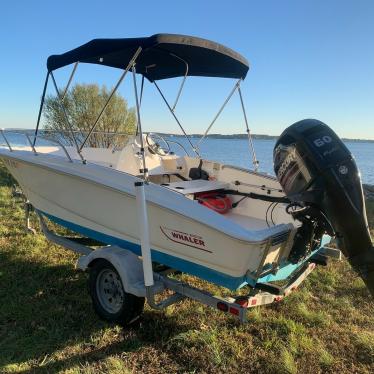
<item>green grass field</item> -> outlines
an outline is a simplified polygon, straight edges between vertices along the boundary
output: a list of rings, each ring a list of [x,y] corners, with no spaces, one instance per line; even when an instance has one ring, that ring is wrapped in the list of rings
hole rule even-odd
[[[147,305],[141,324],[136,328],[123,329],[100,321],[93,312],[87,290],[87,274],[74,269],[77,255],[49,243],[40,233],[34,235],[25,233],[22,208],[11,197],[11,181],[4,168],[0,168],[0,373],[238,373],[374,373],[374,304],[362,282],[351,270],[348,263],[331,261],[327,268],[320,268],[311,274],[299,290],[278,304],[249,311],[249,322],[242,326],[229,316],[191,301],[186,301],[171,307],[164,312],[153,311]],[[374,202],[368,202],[368,215],[374,227]],[[223,290],[204,284],[211,291],[221,292]],[[189,278],[192,283],[202,285],[201,281]]]

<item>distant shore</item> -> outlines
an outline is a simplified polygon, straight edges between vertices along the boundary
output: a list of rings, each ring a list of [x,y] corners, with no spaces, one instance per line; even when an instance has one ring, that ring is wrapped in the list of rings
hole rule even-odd
[[[363,184],[363,188],[366,199],[374,201],[374,185]]]
[[[218,139],[246,139],[248,135],[245,133],[243,134],[209,134],[206,136],[207,138]],[[251,134],[251,135],[253,139],[272,140],[276,140],[280,137],[278,136],[273,135],[255,134]],[[368,143],[366,142],[374,143],[374,139],[358,139],[342,138],[343,141],[354,142],[363,142]],[[166,137],[183,137],[185,136],[180,134],[166,133],[157,133],[159,134]],[[203,135],[201,134],[189,134],[189,137],[194,138],[199,138]]]

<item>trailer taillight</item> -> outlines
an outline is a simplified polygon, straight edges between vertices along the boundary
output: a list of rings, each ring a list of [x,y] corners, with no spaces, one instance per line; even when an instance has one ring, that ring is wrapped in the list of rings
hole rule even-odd
[[[247,308],[248,306],[248,297],[238,297],[237,299],[236,297],[235,303],[241,306],[242,307]]]
[[[237,316],[239,315],[239,309],[232,307],[230,307],[229,310],[230,313]]]
[[[229,308],[227,304],[223,302],[218,302],[217,305],[217,309],[218,309],[224,312],[228,312]]]
[[[257,299],[256,298],[252,298],[251,300],[251,304],[252,306],[257,304]]]

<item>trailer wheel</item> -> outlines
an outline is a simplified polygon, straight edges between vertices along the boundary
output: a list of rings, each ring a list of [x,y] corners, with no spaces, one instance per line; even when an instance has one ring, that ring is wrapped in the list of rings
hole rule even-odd
[[[144,307],[145,298],[135,296],[124,291],[123,285],[120,277],[117,271],[109,261],[101,259],[94,262],[90,270],[89,281],[89,287],[94,309],[99,316],[106,321],[118,323],[124,325],[129,325],[139,319]]]

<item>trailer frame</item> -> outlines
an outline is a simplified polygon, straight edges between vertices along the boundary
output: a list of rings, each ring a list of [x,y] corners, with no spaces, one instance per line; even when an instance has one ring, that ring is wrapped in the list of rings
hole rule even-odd
[[[313,270],[319,265],[325,265],[328,257],[341,258],[340,250],[328,247],[324,247],[318,252],[318,256],[313,256],[301,269],[291,276],[286,285],[280,287],[270,283],[258,283],[254,288],[250,287],[248,294],[243,296],[236,296],[222,297],[192,286],[185,282],[169,277],[178,270],[168,268],[161,271],[152,271],[153,286],[146,286],[144,280],[143,259],[127,249],[114,246],[105,246],[97,247],[99,243],[92,241],[96,249],[81,243],[86,241],[89,245],[90,238],[75,238],[60,236],[49,229],[43,216],[37,211],[42,232],[49,241],[82,255],[77,262],[76,267],[84,271],[88,271],[95,260],[104,259],[110,262],[117,271],[120,277],[124,291],[139,297],[145,297],[151,308],[158,310],[162,310],[187,298],[231,315],[242,323],[247,322],[247,311],[254,307],[280,302],[287,296],[298,289],[300,285]],[[167,290],[172,290],[173,294],[156,303],[155,296],[161,294]]]

